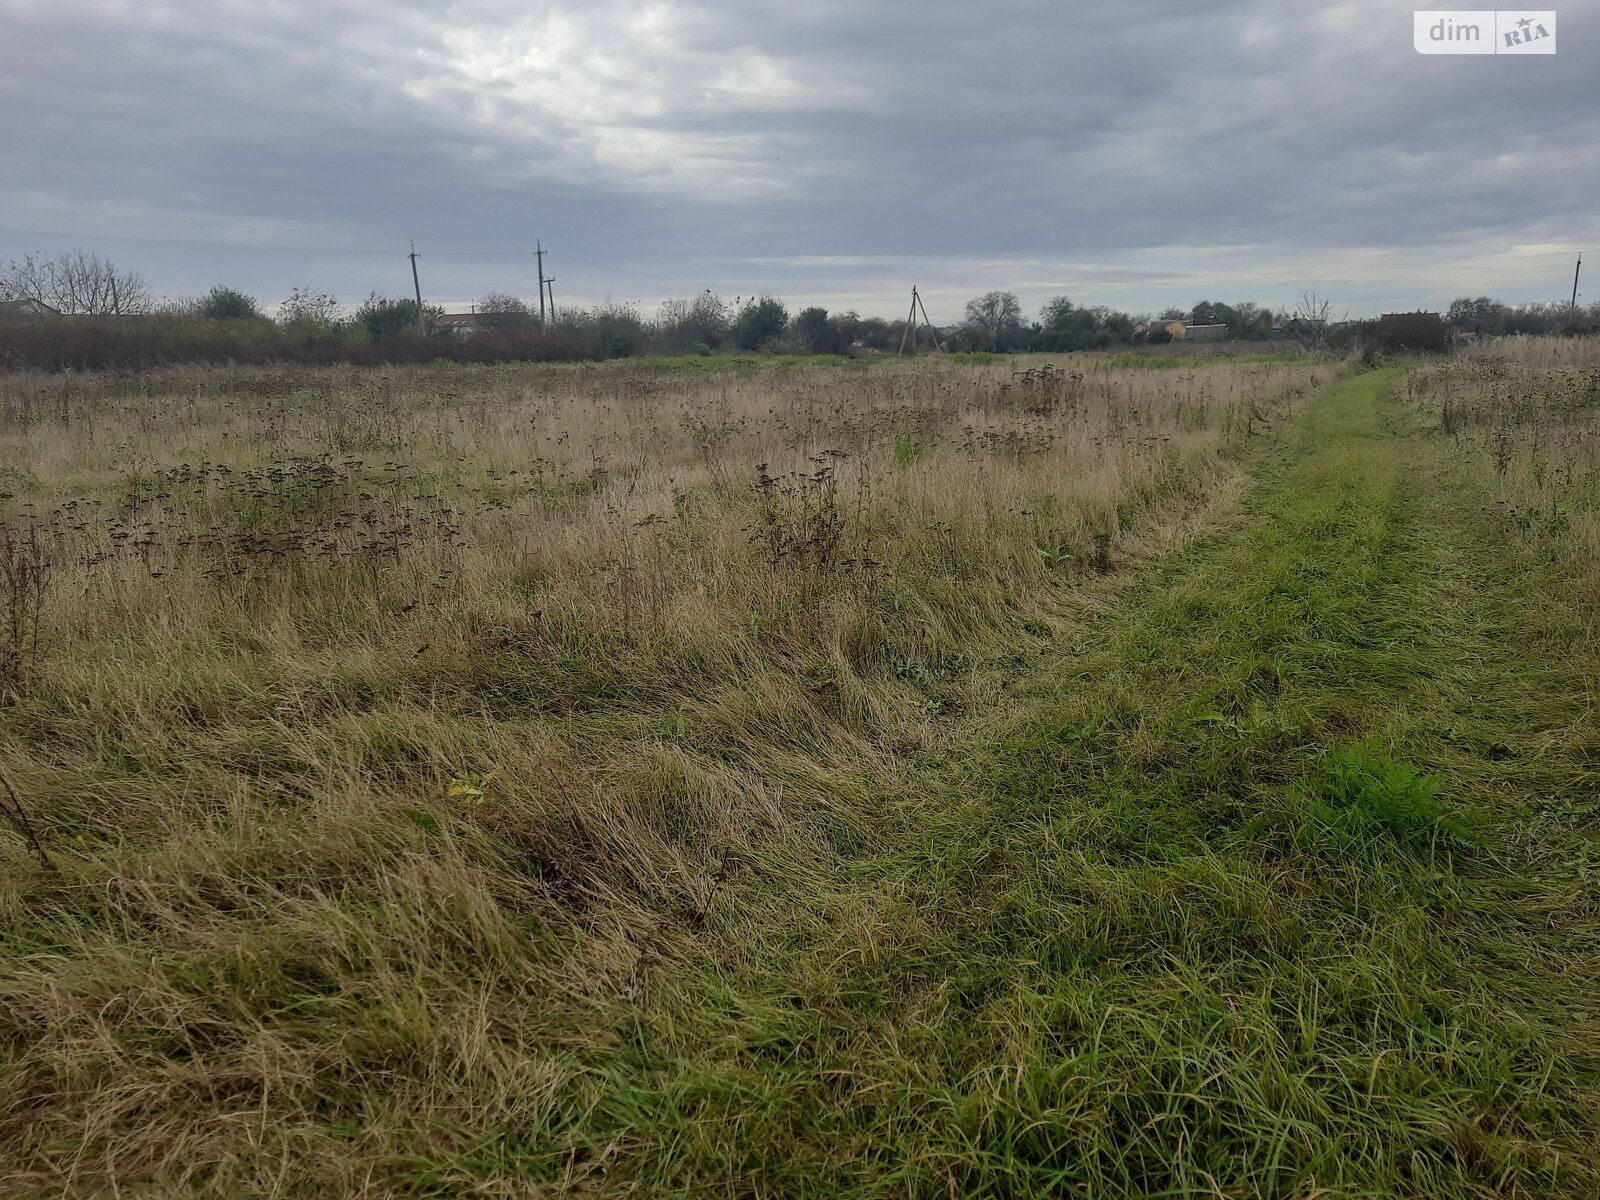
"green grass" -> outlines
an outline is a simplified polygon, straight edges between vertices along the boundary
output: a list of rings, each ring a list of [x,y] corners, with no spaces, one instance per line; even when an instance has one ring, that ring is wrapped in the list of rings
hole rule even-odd
[[[1316,401],[1260,461],[1261,478],[1241,527],[1156,568],[1051,664],[1018,674],[1013,707],[977,724],[961,750],[871,783],[865,849],[795,884],[784,922],[737,957],[614,1010],[610,1032],[578,1051],[575,1081],[527,1106],[525,1120],[468,1131],[402,1167],[408,1187],[443,1196],[514,1177],[556,1186],[653,1196],[1074,1196],[1447,1197],[1600,1195],[1592,1052],[1581,1035],[1596,992],[1597,923],[1580,896],[1591,832],[1581,821],[1529,823],[1528,813],[1592,784],[1592,734],[1580,720],[1598,676],[1593,633],[1551,580],[1519,571],[1431,445],[1394,427],[1390,372],[1350,377]]]

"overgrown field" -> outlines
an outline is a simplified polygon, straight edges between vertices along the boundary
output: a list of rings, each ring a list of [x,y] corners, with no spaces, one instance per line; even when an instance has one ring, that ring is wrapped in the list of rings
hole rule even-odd
[[[0,1195],[189,1196],[1087,1197],[1600,1197],[1600,908],[1594,901],[1600,806],[1600,356],[1589,342],[1521,339],[1378,372],[1263,357],[315,370],[0,377]]]
[[[1238,456],[1334,372],[1320,363],[1198,363],[1176,371],[1083,362],[695,368],[186,371],[143,376],[0,375],[0,770],[39,845],[14,820],[1,832],[0,1185],[7,1193],[321,1194],[425,1188],[434,1160],[565,1088],[583,1046],[609,1046],[613,1022],[678,970],[738,964],[793,932],[795,900],[882,841],[883,782],[1006,697],[1100,593],[1084,585],[1186,538],[1239,482]],[[578,1162],[560,1138],[538,1151],[552,1161]]]
[[[1600,583],[1600,374],[1600,340],[1509,338],[1484,341],[1452,361],[1414,373],[1406,392],[1450,443],[1454,468],[1471,476],[1479,498],[1492,508],[1495,520],[1524,549],[1557,560],[1571,571]]]

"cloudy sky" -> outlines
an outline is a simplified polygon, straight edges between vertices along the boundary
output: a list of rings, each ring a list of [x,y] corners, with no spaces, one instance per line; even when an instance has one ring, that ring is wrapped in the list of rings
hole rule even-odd
[[[936,321],[954,321],[966,297],[991,288],[1015,289],[1030,309],[1054,294],[1141,311],[1208,298],[1284,303],[1311,286],[1354,312],[1439,306],[1468,291],[1518,300],[1566,297],[1575,253],[1588,249],[1600,284],[1600,0],[1561,5],[1556,56],[1420,56],[1412,48],[1412,8],[1389,2],[952,0],[426,0],[0,0],[0,259],[83,246],[144,273],[159,294],[187,296],[222,281],[274,302],[302,284],[348,299],[409,291],[408,239],[416,238],[426,298],[460,308],[490,289],[534,296],[533,241],[543,239],[559,300],[658,300],[707,288],[895,316],[917,282]]]

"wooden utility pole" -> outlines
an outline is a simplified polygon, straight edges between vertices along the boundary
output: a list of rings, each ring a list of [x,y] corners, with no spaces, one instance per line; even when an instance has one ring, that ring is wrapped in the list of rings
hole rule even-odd
[[[916,320],[918,299],[915,284],[912,290],[912,296],[907,320],[903,331],[898,353],[904,355],[909,334],[913,355],[916,349]]]
[[[918,331],[918,314],[920,309],[922,323],[929,329],[930,337],[937,349],[944,350],[936,328],[928,318],[924,304],[921,300],[918,288],[914,285],[912,289],[910,307],[905,327],[903,331],[899,349],[899,355],[905,354],[907,339],[909,335],[912,353],[915,354]]]
[[[415,248],[413,239],[409,256],[413,278],[416,303],[417,327],[419,335],[425,335],[426,331],[424,321],[422,300],[417,263],[418,255]]]
[[[1576,303],[1578,296],[1578,291],[1579,275],[1581,271],[1582,259],[1581,252],[1577,259],[1577,263],[1575,269],[1572,296],[1569,308],[1569,320],[1574,319],[1576,314]]]
[[[945,349],[939,336],[937,329],[928,317],[925,306],[915,286],[913,286],[913,298],[917,306],[921,311],[923,321],[929,330],[932,339],[937,349],[943,353]]]
[[[549,300],[549,319],[551,324],[554,324],[556,320],[556,308],[553,290],[554,277],[545,277],[544,282],[548,290]]]
[[[536,241],[536,254],[538,265],[540,318],[541,329],[546,325],[545,291],[546,279],[543,268],[543,261],[545,253],[542,249],[542,241]]]

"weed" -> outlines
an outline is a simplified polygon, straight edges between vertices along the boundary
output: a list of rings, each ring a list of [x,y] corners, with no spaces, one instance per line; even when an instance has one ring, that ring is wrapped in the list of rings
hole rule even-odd
[[[1297,840],[1302,847],[1322,853],[1363,855],[1388,842],[1412,850],[1458,850],[1476,843],[1469,823],[1437,798],[1444,781],[1436,775],[1422,774],[1368,746],[1354,746],[1331,752],[1324,761],[1318,779],[1301,794]]]
[[[758,466],[759,517],[750,539],[762,548],[768,562],[774,565],[787,560],[801,566],[825,569],[834,564],[846,533],[846,514],[840,503],[833,455],[812,456],[816,469],[776,479],[768,475],[766,463]]]
[[[0,525],[0,696],[16,688],[25,680],[37,659],[46,601],[54,574],[54,564],[39,526],[31,524],[22,529]]]

